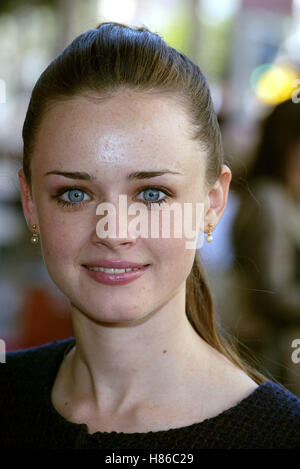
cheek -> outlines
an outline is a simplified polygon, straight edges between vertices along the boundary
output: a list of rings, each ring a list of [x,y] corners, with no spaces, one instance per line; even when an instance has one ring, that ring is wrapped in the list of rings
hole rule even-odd
[[[71,239],[67,232],[65,232],[62,230],[56,230],[42,229],[41,245],[44,258],[49,260],[53,259],[62,261],[68,258],[76,252],[76,248],[78,245],[78,239]]]
[[[58,265],[64,260],[72,258],[74,262],[86,235],[86,231],[83,224],[76,220],[69,214],[63,215],[44,211],[39,214],[39,221],[41,237],[41,246],[44,259],[47,261],[55,260]]]
[[[170,239],[160,240],[156,249],[157,260],[163,273],[167,278],[177,279],[180,284],[189,274],[192,267],[195,255],[195,250],[186,248],[186,239],[181,239],[174,238]]]

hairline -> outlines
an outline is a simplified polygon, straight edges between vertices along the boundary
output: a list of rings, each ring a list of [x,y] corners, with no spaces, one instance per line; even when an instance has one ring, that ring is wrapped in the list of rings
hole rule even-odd
[[[71,94],[59,94],[51,96],[45,98],[44,104],[41,111],[41,116],[36,130],[35,139],[47,113],[53,109],[60,103],[69,102],[77,98],[84,98],[96,104],[104,104],[121,94],[125,92],[131,92],[142,95],[155,96],[157,97],[162,96],[172,101],[180,106],[184,113],[187,119],[188,125],[187,127],[190,131],[187,136],[190,140],[198,145],[199,151],[203,153],[205,160],[205,188],[208,189],[215,182],[209,183],[207,175],[207,164],[209,156],[207,149],[204,144],[201,148],[201,142],[193,137],[193,125],[191,121],[190,113],[188,107],[188,99],[178,90],[164,89],[164,87],[142,87],[126,85],[119,85],[112,89],[111,87],[100,91],[87,86]],[[33,142],[33,146],[30,150],[30,163],[32,162],[34,151],[34,138]],[[31,164],[30,166],[30,179],[31,179]],[[30,180],[30,184],[32,187],[32,181]]]

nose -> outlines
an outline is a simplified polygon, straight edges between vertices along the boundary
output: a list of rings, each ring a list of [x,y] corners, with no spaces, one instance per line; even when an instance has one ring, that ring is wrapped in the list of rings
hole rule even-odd
[[[130,226],[130,222],[133,216],[128,216],[127,196],[120,196],[117,204],[107,202],[99,204],[96,211],[96,224],[94,236],[94,240],[98,245],[100,243],[110,247],[115,247],[123,245],[131,245],[136,244],[137,236],[134,230]]]

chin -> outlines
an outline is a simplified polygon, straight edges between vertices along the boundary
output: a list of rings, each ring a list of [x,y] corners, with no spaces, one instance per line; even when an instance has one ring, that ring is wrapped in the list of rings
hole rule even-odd
[[[87,305],[83,308],[75,303],[71,303],[72,307],[78,312],[83,315],[87,318],[96,323],[109,326],[114,325],[132,325],[137,324],[142,322],[147,318],[147,314],[138,312],[139,308],[138,309],[136,305],[132,306],[128,305],[128,308],[123,308],[121,312],[119,306],[115,308],[110,304],[107,308],[103,308],[100,310],[98,310],[99,304],[87,307]]]

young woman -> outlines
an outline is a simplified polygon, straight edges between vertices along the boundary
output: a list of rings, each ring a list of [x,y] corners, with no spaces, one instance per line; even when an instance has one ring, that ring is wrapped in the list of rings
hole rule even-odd
[[[200,223],[193,209],[190,218],[200,233],[206,231],[208,241],[225,208],[231,176],[230,169],[224,164],[220,133],[207,84],[199,68],[185,56],[167,45],[159,36],[144,28],[132,28],[116,23],[104,23],[76,38],[45,70],[34,88],[23,128],[24,160],[19,176],[24,213],[34,242],[39,238],[45,264],[54,282],[71,302],[74,337],[39,347],[8,353],[6,364],[1,367],[1,397],[0,412],[3,433],[0,439],[2,447],[63,448],[136,448],[157,449],[296,447],[300,439],[299,417],[300,400],[278,384],[266,378],[241,361],[219,332],[215,322],[211,295],[194,248],[186,248],[187,235],[176,237],[172,229],[175,223],[173,218],[169,236],[162,236],[162,219],[174,202],[181,208],[198,205],[204,209]],[[125,196],[128,204],[139,203],[146,211],[146,220],[158,227],[158,236],[140,236],[129,226],[133,213],[120,205],[120,195]],[[112,227],[104,237],[103,211],[98,208],[114,209],[116,236]],[[125,218],[129,229],[118,230]]]

